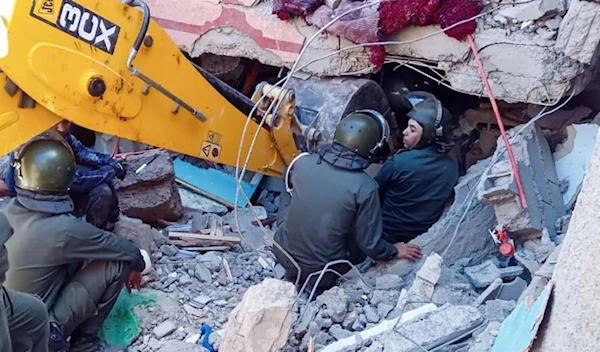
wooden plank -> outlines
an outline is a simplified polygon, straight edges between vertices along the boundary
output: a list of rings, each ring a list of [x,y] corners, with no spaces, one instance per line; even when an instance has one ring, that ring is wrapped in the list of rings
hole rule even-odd
[[[226,246],[209,246],[205,247],[188,247],[182,248],[188,251],[197,251],[201,252],[206,251],[223,251],[228,250],[232,247]]]
[[[501,352],[510,351],[529,352],[536,337],[540,325],[543,320],[553,286],[551,279],[538,298],[534,300],[532,297],[528,297],[520,302],[513,311],[502,324],[492,347],[492,352]]]
[[[242,238],[231,236],[216,236],[201,234],[186,233],[174,232],[169,232],[169,239],[181,238],[182,239],[206,240],[217,241],[223,241],[235,243],[240,243]]]

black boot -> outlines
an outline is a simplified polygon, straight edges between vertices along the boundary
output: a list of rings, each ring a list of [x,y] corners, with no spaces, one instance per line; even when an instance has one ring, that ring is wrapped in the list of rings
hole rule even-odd
[[[65,337],[63,336],[62,329],[58,324],[52,322],[50,323],[49,348],[50,352],[62,352],[67,351],[69,347],[69,343],[67,342]]]
[[[107,347],[106,342],[94,335],[81,335],[77,336],[73,336],[71,342],[71,346],[68,351],[71,352],[105,352]]]

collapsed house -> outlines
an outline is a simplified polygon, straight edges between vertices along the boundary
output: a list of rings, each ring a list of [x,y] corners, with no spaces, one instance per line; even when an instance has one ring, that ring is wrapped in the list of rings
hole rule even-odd
[[[440,23],[409,26],[384,38],[374,34],[383,12],[363,10],[365,31],[351,36],[343,25],[317,35],[328,21],[356,5],[346,1],[308,2],[284,20],[272,13],[281,2],[234,1],[148,1],[155,18],[188,55],[206,69],[249,94],[254,82],[242,79],[244,73],[276,77],[278,70],[301,67],[291,85],[314,95],[299,95],[298,103],[334,118],[316,120],[315,125],[329,139],[340,117],[359,104],[364,93],[380,110],[390,108],[385,96],[387,82],[403,81],[408,90],[434,90],[455,115],[457,146],[451,153],[459,162],[463,174],[455,188],[454,201],[435,225],[413,241],[423,248],[424,259],[415,263],[403,260],[350,273],[339,285],[315,297],[282,280],[282,268],[270,253],[277,212],[284,207],[285,188],[280,180],[249,173],[240,183],[249,200],[238,194],[232,168],[158,150],[144,151],[138,146],[129,147],[127,178],[115,184],[124,216],[114,230],[150,252],[156,265],[140,293],[123,297],[137,297],[148,304],[134,306],[133,327],[123,325],[126,308],[120,305],[102,332],[109,342],[132,351],[396,351],[445,350],[450,351],[585,350],[594,334],[587,331],[580,339],[565,338],[578,328],[561,322],[562,317],[591,324],[576,306],[591,298],[585,286],[585,271],[590,272],[593,264],[586,261],[575,271],[577,254],[598,247],[591,236],[582,236],[596,217],[586,214],[596,208],[595,182],[598,163],[597,139],[600,105],[591,99],[600,89],[597,73],[600,3],[585,1],[556,1],[500,2],[478,9],[474,38],[500,108],[517,163],[519,176],[509,162],[491,105],[482,97],[486,92],[468,42],[437,33]],[[371,42],[384,42],[385,61],[374,61],[375,46],[354,46]],[[96,149],[111,150],[111,136],[96,136]],[[348,91],[337,96],[322,94],[330,84]],[[524,208],[516,178],[523,182]],[[546,311],[553,293],[555,302],[549,315]],[[396,121],[395,132],[401,131],[401,121]],[[510,255],[499,248],[507,243]],[[514,331],[528,332],[515,337]]]

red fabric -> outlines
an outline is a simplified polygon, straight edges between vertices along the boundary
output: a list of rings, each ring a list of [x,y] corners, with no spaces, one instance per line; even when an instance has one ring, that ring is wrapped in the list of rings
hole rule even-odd
[[[313,13],[317,8],[323,5],[323,0],[273,0],[273,8],[272,13],[277,15],[279,19],[284,20],[290,19],[295,16],[305,17],[309,14]]]
[[[483,10],[483,4],[478,0],[447,0],[442,3],[437,12],[434,21],[444,29],[454,24],[477,15]],[[476,29],[476,21],[474,20],[448,30],[444,33],[449,36],[458,40],[462,40],[470,34],[474,33]]]
[[[355,43],[364,43],[379,42],[379,37],[378,28],[379,14],[376,6],[370,6],[350,13],[342,17],[331,25],[326,31],[330,33],[349,40]],[[363,5],[363,3],[350,0],[342,0],[339,6],[334,11],[326,6],[322,6],[315,11],[312,15],[307,16],[306,21],[309,25],[313,25],[317,27],[322,28],[333,19],[350,10]]]

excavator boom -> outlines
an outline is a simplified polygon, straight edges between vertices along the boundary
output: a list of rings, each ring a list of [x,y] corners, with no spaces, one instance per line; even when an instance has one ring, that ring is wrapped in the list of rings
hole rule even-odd
[[[293,135],[302,131],[294,121],[294,93],[269,89],[267,84],[258,87],[254,102],[265,93],[270,93],[248,122],[249,111],[243,111],[214,84],[189,61],[161,27],[151,19],[149,9],[143,1],[134,0],[0,0],[0,82],[5,82],[4,89],[0,88],[0,156],[64,119],[91,130],[117,136],[227,165],[236,165],[242,136],[242,164],[258,129],[257,121],[265,115],[265,127],[259,129],[247,170],[279,177],[285,167],[299,153]],[[277,113],[265,114],[268,103],[274,100],[280,108]]]

